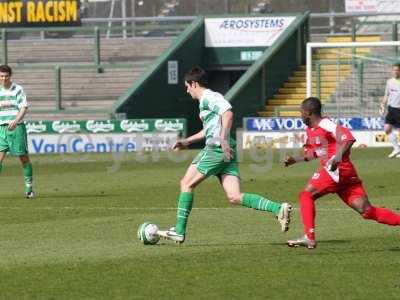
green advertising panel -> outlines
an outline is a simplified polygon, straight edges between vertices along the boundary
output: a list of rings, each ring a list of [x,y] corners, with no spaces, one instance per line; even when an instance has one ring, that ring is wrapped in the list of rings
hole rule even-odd
[[[27,121],[25,122],[28,134],[50,134],[73,133],[154,133],[177,132],[181,135],[186,137],[186,119],[128,119],[126,120],[98,120],[76,121]]]
[[[80,0],[37,0],[33,1],[27,0],[7,0],[9,1],[0,0],[0,27],[34,27],[38,26],[42,27],[49,26],[77,26],[81,25],[80,14]]]

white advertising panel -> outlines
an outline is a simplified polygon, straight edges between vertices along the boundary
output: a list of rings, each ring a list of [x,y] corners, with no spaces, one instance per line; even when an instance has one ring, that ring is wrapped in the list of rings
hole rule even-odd
[[[346,12],[377,12],[378,10],[378,1],[376,0],[346,0],[345,3],[345,8]]]
[[[28,135],[28,148],[30,153],[35,154],[66,153],[117,152],[155,151],[166,151],[178,137],[178,133],[140,133],[136,134],[120,133],[97,134],[85,133],[68,133],[66,134],[36,134]]]
[[[296,17],[274,16],[270,17],[216,18],[209,18],[205,19],[205,43],[206,47],[262,47],[271,46],[274,42],[294,20]]]
[[[285,132],[243,132],[243,149],[258,148],[273,148],[277,149],[300,148],[304,145],[305,131],[287,131]],[[388,147],[391,145],[388,138],[383,131],[352,131],[353,136],[355,137],[356,141],[353,147]]]

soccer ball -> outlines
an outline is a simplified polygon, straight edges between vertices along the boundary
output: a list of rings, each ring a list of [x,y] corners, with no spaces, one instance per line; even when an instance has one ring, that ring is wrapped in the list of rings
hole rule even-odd
[[[149,245],[153,245],[157,243],[160,239],[160,237],[157,233],[159,229],[157,225],[150,222],[145,222],[139,226],[137,234],[138,235],[138,239],[144,243],[142,244]]]

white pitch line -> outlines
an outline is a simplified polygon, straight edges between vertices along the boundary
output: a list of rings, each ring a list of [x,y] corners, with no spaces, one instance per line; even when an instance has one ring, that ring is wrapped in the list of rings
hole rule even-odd
[[[0,207],[0,210],[137,210],[135,211],[142,210],[154,210],[152,211],[161,210],[176,210],[176,207],[76,207],[67,206],[63,207]],[[240,209],[239,207],[233,208],[235,207],[219,207],[215,208],[211,207],[208,208],[205,207],[201,208],[194,208],[191,210],[233,210]],[[352,209],[346,208],[321,208],[316,211],[352,211]],[[298,210],[298,208],[294,208],[294,210]]]

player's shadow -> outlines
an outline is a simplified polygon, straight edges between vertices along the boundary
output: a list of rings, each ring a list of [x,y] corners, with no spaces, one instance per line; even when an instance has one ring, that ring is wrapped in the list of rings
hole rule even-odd
[[[265,246],[270,244],[271,243],[265,242],[236,242],[238,243],[233,242],[229,243],[211,243],[213,242],[207,243],[198,243],[194,242],[193,244],[185,244],[184,247],[222,247],[233,246],[231,247],[240,246],[238,247],[247,246]]]
[[[347,244],[352,242],[349,240],[319,240],[321,241],[317,241],[317,249],[319,244]],[[268,243],[269,245],[274,246],[278,246],[287,245],[287,243],[286,242],[282,243],[278,242],[280,243]]]
[[[400,248],[390,248],[386,251],[396,252],[400,252]]]
[[[68,194],[61,195],[57,194],[57,195],[51,194],[43,195],[41,193],[39,197],[38,195],[38,198],[43,199],[69,199],[74,198],[72,199],[87,198],[92,198],[111,197],[117,197],[121,195],[119,194],[110,194],[106,193],[102,194],[101,193],[97,194],[82,194],[76,195],[72,194],[68,195]]]

